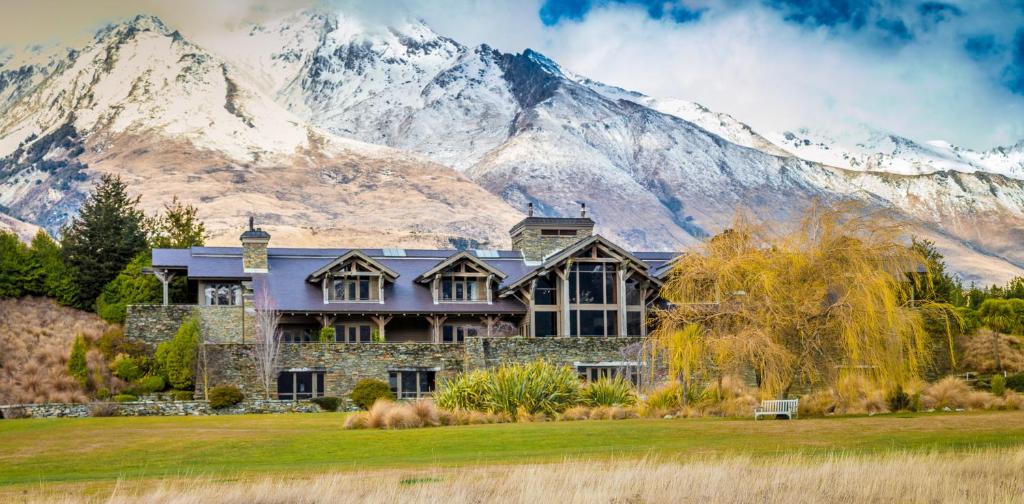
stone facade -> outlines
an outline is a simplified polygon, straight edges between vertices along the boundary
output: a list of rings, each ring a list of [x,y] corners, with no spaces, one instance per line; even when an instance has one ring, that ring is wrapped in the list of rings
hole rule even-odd
[[[552,363],[571,366],[576,362],[610,362],[636,359],[622,355],[626,347],[640,342],[641,338],[623,337],[579,338],[575,337],[527,338],[522,337],[504,338],[466,338],[466,369],[494,367],[506,363],[524,363],[539,359],[545,359]]]
[[[539,261],[549,254],[563,249],[592,235],[592,228],[583,228],[575,229],[575,234],[554,236],[542,235],[542,227],[527,227],[512,237],[512,248],[522,251],[524,258],[529,261]]]
[[[627,360],[621,351],[626,347],[638,342],[640,338],[535,338],[513,337],[499,338],[469,337],[464,344],[401,343],[308,343],[283,345],[279,366],[281,370],[298,369],[324,371],[324,395],[348,399],[348,395],[359,380],[370,378],[387,382],[389,369],[437,369],[437,380],[468,370],[514,362],[526,362],[543,358],[554,363],[572,366],[576,362],[602,362]],[[236,385],[249,397],[261,396],[264,392],[250,355],[251,345],[231,344],[212,344],[207,346],[207,360],[210,386],[223,385]],[[196,394],[199,398],[202,392],[197,386]],[[277,392],[274,382],[272,392]]]
[[[415,368],[438,369],[437,379],[456,374],[464,369],[465,353],[464,345],[423,343],[300,343],[302,344],[283,344],[279,364],[280,369],[310,369],[324,372],[324,395],[339,397],[346,400],[349,393],[359,380],[370,378],[387,382],[389,369]],[[246,396],[258,396],[264,393],[261,383],[251,357],[251,345],[229,344],[213,344],[207,346],[207,354],[210,385],[234,385],[239,387]],[[277,392],[275,380],[272,392]],[[197,397],[202,390],[196,389]]]
[[[196,312],[198,306],[192,305],[128,305],[127,310],[127,315],[125,327],[125,336],[142,341],[154,347],[161,342],[169,340],[174,337],[182,323]]]
[[[245,313],[243,322],[244,309],[240,306],[196,306],[196,312],[199,318],[202,333],[205,341],[212,343],[242,343],[246,340],[252,341],[254,337],[255,320],[252,313]]]
[[[320,411],[319,407],[307,401],[300,402],[284,401],[249,400],[237,405],[217,410],[211,409],[206,401],[145,401],[118,403],[102,403],[114,405],[118,416],[179,416],[302,412],[315,412]],[[98,404],[76,404],[50,403],[0,406],[0,415],[4,418],[38,418],[83,417],[91,416],[90,411]]]

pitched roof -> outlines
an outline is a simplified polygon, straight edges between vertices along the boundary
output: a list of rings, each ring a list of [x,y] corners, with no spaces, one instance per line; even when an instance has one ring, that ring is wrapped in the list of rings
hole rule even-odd
[[[479,258],[474,254],[467,251],[462,251],[439,262],[432,268],[423,273],[416,278],[416,282],[422,282],[429,281],[430,277],[461,260],[465,260],[470,261],[498,277],[499,281],[507,277],[505,273],[492,266],[485,261]]]
[[[359,250],[350,250],[307,276],[307,281],[314,281],[334,268],[352,259],[360,259],[379,271],[385,276],[386,280],[393,282],[399,275],[399,274]]]
[[[650,273],[652,265],[640,259],[632,253],[614,244],[599,234],[595,234],[582,239],[567,247],[546,257],[539,266],[526,274],[502,287],[502,295],[506,295],[512,290],[519,287],[536,276],[545,272],[573,256],[584,249],[594,244],[599,244],[607,248],[612,252],[635,265],[640,272],[656,283],[661,283],[659,279]]]

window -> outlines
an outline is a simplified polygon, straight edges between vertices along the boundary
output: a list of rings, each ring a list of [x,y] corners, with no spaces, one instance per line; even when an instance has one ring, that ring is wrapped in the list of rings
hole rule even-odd
[[[242,290],[240,284],[230,283],[211,283],[204,286],[203,291],[206,305],[218,305],[233,306],[242,304]]]
[[[370,324],[352,323],[340,324],[335,327],[335,341],[343,343],[368,343],[372,341],[372,328]]]
[[[563,237],[567,236],[571,237],[577,234],[576,230],[570,229],[541,229],[541,236],[546,237],[557,237],[561,236]]]
[[[629,380],[635,386],[639,385],[640,375],[640,365],[636,362],[623,362],[619,363],[576,363],[576,369],[581,379],[585,381],[596,381],[604,378],[609,379],[613,379],[619,377]]]
[[[442,327],[442,343],[464,343],[466,337],[473,337],[477,336],[479,331],[476,326],[464,325],[447,324]]]
[[[537,277],[537,279],[534,290],[534,305],[556,305],[556,285],[550,273],[549,274]]]
[[[369,277],[344,277],[332,279],[329,300],[334,302],[345,301],[368,301],[377,299],[376,292],[375,292],[378,279]]]
[[[324,372],[320,371],[282,371],[278,377],[278,399],[285,400],[298,400],[324,396]]]
[[[627,311],[627,335],[636,337],[643,336],[642,325],[642,315],[640,311],[631,311]]]
[[[616,291],[616,265],[607,263],[596,263],[578,262],[572,264],[569,274],[570,303],[587,304],[617,304]]]
[[[436,371],[432,370],[391,370],[389,373],[389,384],[392,392],[397,399],[413,399],[429,395],[435,390],[435,379]]]
[[[310,326],[288,325],[283,325],[281,331],[282,340],[286,343],[307,343],[319,341],[319,331],[317,328]]]
[[[535,337],[553,337],[558,335],[558,316],[557,312],[549,311],[538,311],[534,313],[535,326]]]
[[[445,301],[477,301],[482,299],[481,293],[483,290],[482,281],[472,278],[448,275],[441,277],[441,299]]]

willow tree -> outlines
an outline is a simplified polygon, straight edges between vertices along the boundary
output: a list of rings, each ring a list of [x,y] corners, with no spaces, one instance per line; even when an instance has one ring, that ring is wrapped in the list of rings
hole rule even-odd
[[[882,386],[896,386],[918,376],[927,363],[927,334],[922,313],[931,309],[953,324],[957,318],[952,309],[927,301],[914,301],[912,292],[931,277],[921,270],[927,262],[914,248],[908,247],[902,223],[851,205],[834,207],[812,204],[798,224],[780,232],[758,223],[744,213],[737,216],[730,229],[705,242],[700,249],[678,258],[661,294],[672,305],[658,314],[659,326],[648,339],[651,354],[678,372],[711,380],[730,373],[753,373],[764,396],[771,397],[786,393],[795,383],[817,386],[835,384],[842,373],[855,370]],[[701,352],[693,353],[697,333]]]

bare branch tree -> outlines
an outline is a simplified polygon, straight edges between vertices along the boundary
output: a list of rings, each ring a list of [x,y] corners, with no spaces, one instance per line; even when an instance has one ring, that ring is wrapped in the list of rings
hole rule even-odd
[[[279,333],[279,325],[281,316],[267,287],[266,280],[256,282],[257,286],[254,298],[255,337],[252,349],[252,359],[259,378],[264,389],[266,398],[270,399],[272,395],[271,388],[277,372],[281,346],[281,339]]]

